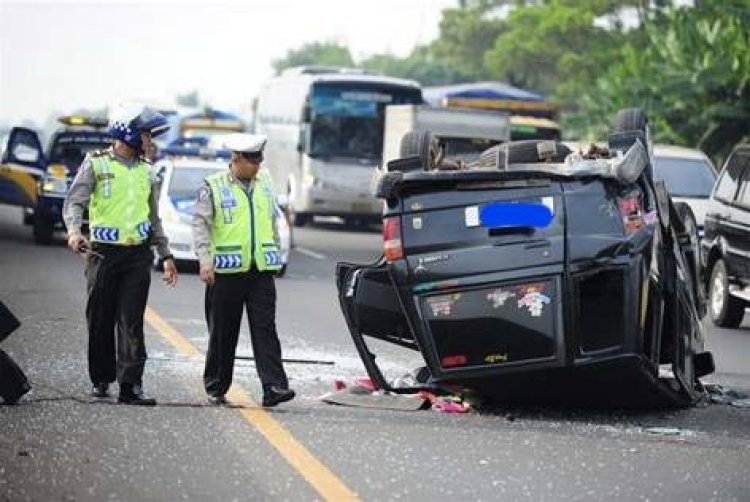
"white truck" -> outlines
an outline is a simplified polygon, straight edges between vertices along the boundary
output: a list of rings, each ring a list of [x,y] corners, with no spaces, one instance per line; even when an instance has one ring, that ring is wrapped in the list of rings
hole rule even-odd
[[[459,157],[467,161],[495,144],[509,141],[510,137],[509,115],[504,112],[466,108],[433,107],[428,105],[390,105],[386,107],[382,165],[384,169],[388,162],[401,157],[401,140],[409,131],[422,132],[430,131],[432,137],[439,139],[444,145],[446,158]]]

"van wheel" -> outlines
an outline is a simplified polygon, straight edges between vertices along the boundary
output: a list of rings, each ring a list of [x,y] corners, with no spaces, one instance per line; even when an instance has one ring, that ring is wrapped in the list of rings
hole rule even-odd
[[[22,217],[23,225],[27,225],[28,226],[33,225],[34,219],[34,212],[32,211],[28,208],[22,208]]]
[[[705,317],[707,310],[706,297],[700,276],[700,254],[698,228],[697,221],[689,205],[683,202],[676,202],[674,205],[685,230],[684,234],[685,238],[683,248],[685,261],[691,275],[693,284],[693,295],[695,299],[696,307],[700,318]]]
[[[37,213],[34,219],[33,226],[33,235],[35,243],[41,245],[48,245],[52,243],[54,232],[54,224]]]
[[[302,213],[294,212],[292,218],[294,226],[301,227],[306,225],[312,221],[312,215],[306,213]]]
[[[544,154],[544,151],[548,145],[555,148],[549,151],[549,160],[552,162],[563,162],[566,156],[571,153],[570,149],[562,143],[549,140],[523,140],[500,144],[483,151],[480,155],[476,166],[481,169],[495,168],[504,171],[506,163],[510,164],[529,163],[536,163],[546,160],[540,156],[540,148]]]
[[[729,285],[726,266],[723,260],[719,259],[715,263],[713,267],[709,283],[709,297],[711,318],[716,326],[728,328],[737,328],[743,320],[745,308],[745,303],[741,300],[730,295],[729,290]]]
[[[402,138],[400,144],[399,154],[401,158],[411,157],[418,156],[423,170],[431,170],[434,166],[433,149],[437,146],[433,144],[435,140],[430,131],[408,131]]]
[[[648,124],[648,119],[646,114],[641,108],[629,108],[618,111],[614,121],[614,128],[615,132],[639,131],[647,134]]]

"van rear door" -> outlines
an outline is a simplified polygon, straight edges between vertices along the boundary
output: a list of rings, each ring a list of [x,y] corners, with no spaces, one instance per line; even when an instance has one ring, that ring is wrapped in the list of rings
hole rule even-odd
[[[561,302],[565,249],[563,192],[560,184],[549,179],[481,180],[462,181],[458,172],[454,183],[438,183],[431,190],[429,181],[402,198],[401,225],[405,266],[394,263],[394,276],[406,304],[421,321],[415,328],[417,335],[428,349],[423,351],[434,375],[477,371],[523,364],[561,365],[562,361],[562,335]]]

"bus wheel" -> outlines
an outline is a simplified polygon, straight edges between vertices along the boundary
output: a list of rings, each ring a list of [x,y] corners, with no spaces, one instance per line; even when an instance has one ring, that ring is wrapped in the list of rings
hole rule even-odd
[[[39,214],[37,214],[34,219],[33,226],[33,235],[35,243],[41,245],[48,245],[52,243],[54,232],[54,223],[48,220]]]
[[[308,213],[301,213],[295,212],[293,215],[293,220],[294,226],[302,227],[306,225],[312,221],[312,215]]]

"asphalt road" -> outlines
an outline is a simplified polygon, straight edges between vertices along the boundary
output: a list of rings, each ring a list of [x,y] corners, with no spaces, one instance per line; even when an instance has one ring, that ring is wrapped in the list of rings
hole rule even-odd
[[[425,411],[411,412],[329,406],[318,399],[339,379],[349,381],[365,374],[339,311],[333,280],[334,263],[339,260],[363,262],[377,258],[380,236],[374,229],[353,231],[331,222],[295,230],[296,245],[287,276],[277,281],[279,294],[278,325],[285,357],[333,364],[286,364],[291,383],[300,397],[269,412],[256,407],[261,391],[252,361],[238,361],[232,400],[244,407],[235,409],[206,407],[200,376],[207,339],[202,313],[203,286],[194,274],[182,273],[176,290],[163,286],[154,271],[146,328],[149,359],[144,382],[148,392],[159,399],[159,407],[143,408],[89,402],[86,367],[82,262],[64,249],[62,234],[56,246],[35,247],[17,209],[0,206],[0,297],[24,323],[2,346],[26,371],[35,389],[17,406],[0,406],[0,500],[347,500],[424,500],[449,499],[486,500],[750,500],[750,409],[716,404],[684,410],[625,412],[543,409],[518,409],[456,415]],[[706,380],[750,391],[750,321],[747,317],[739,330],[710,330],[708,341],[717,361],[717,373]],[[413,352],[379,345],[380,363],[395,377],[421,364]],[[237,353],[252,355],[246,326]],[[654,427],[669,428],[654,434]]]

